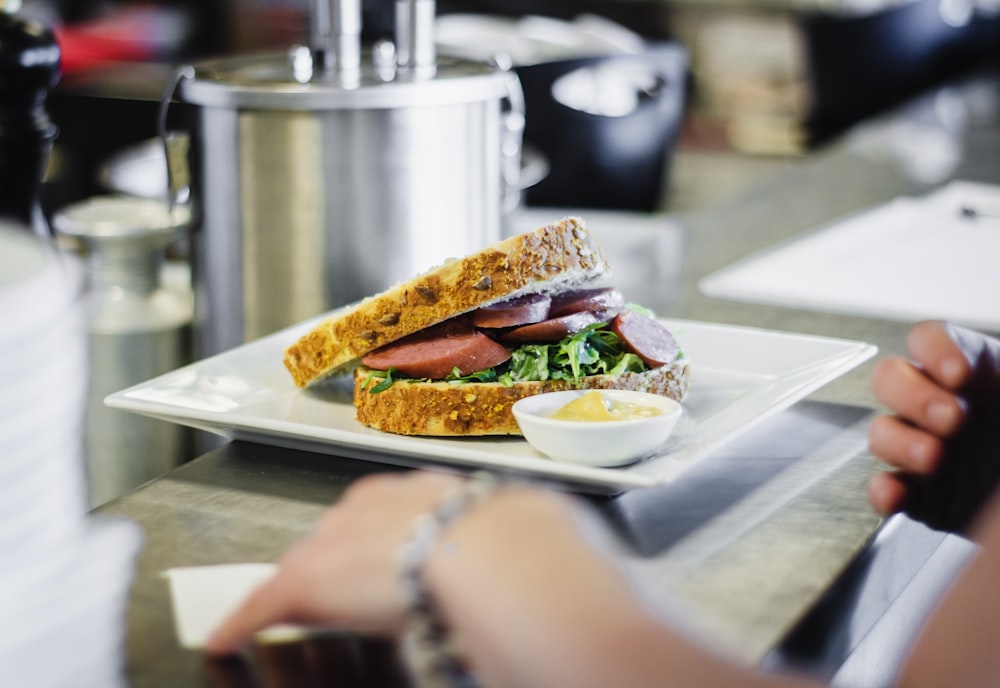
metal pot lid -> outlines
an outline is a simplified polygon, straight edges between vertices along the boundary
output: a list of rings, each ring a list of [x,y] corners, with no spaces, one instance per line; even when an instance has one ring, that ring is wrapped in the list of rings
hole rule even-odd
[[[179,205],[170,206],[165,200],[119,195],[95,196],[70,205],[54,213],[53,224],[59,235],[77,238],[89,242],[118,242],[130,240],[148,241],[165,243],[174,238],[189,225],[191,217],[191,207]]]
[[[183,101],[209,107],[290,110],[376,109],[457,104],[500,99],[508,94],[510,73],[488,63],[460,58],[439,57],[433,75],[427,76],[397,69],[392,61],[392,54],[380,59],[377,45],[372,53],[365,57],[354,83],[346,82],[340,75],[313,68],[309,48],[295,48],[287,52],[234,57],[194,64],[194,77],[180,82],[180,96]]]

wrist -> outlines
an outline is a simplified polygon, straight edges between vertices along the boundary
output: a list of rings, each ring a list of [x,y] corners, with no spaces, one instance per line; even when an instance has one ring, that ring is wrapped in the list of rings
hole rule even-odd
[[[443,622],[436,599],[430,593],[426,584],[425,571],[429,560],[455,522],[459,521],[493,495],[500,485],[499,479],[491,473],[479,472],[444,495],[433,509],[416,517],[410,537],[399,550],[399,566],[402,590],[407,606],[406,625],[402,640],[403,657],[417,688],[467,685],[469,676],[460,652],[456,648],[450,630]]]
[[[430,595],[443,601],[451,590],[460,590],[468,583],[479,586],[493,584],[496,573],[507,566],[524,560],[532,548],[538,546],[549,547],[557,539],[543,534],[554,530],[567,531],[576,527],[569,497],[539,489],[526,484],[508,483],[497,488],[490,496],[445,529],[429,553],[423,568],[423,579]]]
[[[460,641],[461,653],[485,684],[519,684],[528,677],[518,674],[519,668],[547,666],[550,660],[563,667],[579,663],[579,653],[597,655],[610,643],[618,642],[615,631],[625,629],[623,637],[657,628],[618,569],[605,558],[589,536],[571,496],[520,485],[505,486],[448,530],[432,553],[424,569],[425,583],[452,635]],[[547,685],[584,685],[555,678]],[[594,625],[594,618],[605,620]]]
[[[404,594],[410,608],[419,608],[427,605],[429,601],[428,592],[425,585],[425,569],[434,552],[440,548],[442,541],[457,522],[467,517],[468,513],[492,496],[499,487],[499,480],[492,474],[480,472],[443,494],[432,509],[418,516],[413,523],[409,539],[402,546],[399,553],[399,565]]]

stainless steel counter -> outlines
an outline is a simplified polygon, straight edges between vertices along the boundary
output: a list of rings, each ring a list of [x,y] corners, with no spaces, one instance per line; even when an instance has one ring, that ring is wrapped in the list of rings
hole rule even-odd
[[[866,503],[865,483],[876,465],[866,451],[866,426],[876,405],[868,387],[870,361],[738,438],[669,484],[608,498],[589,498],[615,534],[620,560],[640,580],[650,600],[684,626],[751,662],[777,668],[800,666],[848,685],[874,685],[886,675],[884,637],[892,634],[897,654],[905,644],[905,634],[879,632],[880,622],[893,615],[915,621],[969,550],[963,543],[897,518],[886,530]],[[713,204],[661,217],[669,252],[664,263],[639,265],[664,252],[643,252],[644,242],[655,241],[662,250],[664,235],[612,232],[608,252],[627,251],[643,281],[629,295],[665,315],[870,341],[887,353],[901,352],[907,323],[712,300],[697,293],[698,279],[738,258],[849,213],[954,178],[1000,183],[1000,93],[994,78],[953,87],[858,129],[832,146],[785,165]],[[176,643],[166,586],[158,573],[173,566],[273,559],[308,530],[312,522],[356,477],[387,466],[245,443],[230,443],[99,509],[136,520],[147,533],[128,614],[128,675],[133,686],[219,685],[199,654],[181,650]],[[957,153],[958,166],[917,164],[924,136],[949,141]],[[913,135],[904,140],[890,134],[902,122],[914,123]],[[683,175],[679,165],[674,184],[691,184]],[[918,586],[921,571],[934,574]],[[713,160],[722,175],[726,160]],[[880,655],[883,667],[865,659]],[[909,598],[903,608],[892,603]]]

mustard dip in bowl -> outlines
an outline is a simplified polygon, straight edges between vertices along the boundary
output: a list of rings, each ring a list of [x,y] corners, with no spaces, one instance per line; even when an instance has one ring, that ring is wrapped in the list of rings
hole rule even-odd
[[[667,397],[641,392],[618,390],[571,390],[537,395],[521,399],[512,406],[513,414],[526,440],[538,451],[557,461],[600,467],[624,466],[648,455],[664,444],[673,432],[682,413],[681,404]]]

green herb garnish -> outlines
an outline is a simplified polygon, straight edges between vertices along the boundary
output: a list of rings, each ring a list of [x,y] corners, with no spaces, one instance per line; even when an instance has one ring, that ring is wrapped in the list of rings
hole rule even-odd
[[[362,385],[362,390],[367,390],[372,394],[377,394],[391,387],[394,381],[392,375],[397,370],[394,368],[390,368],[385,371],[375,370],[371,370]],[[368,390],[369,385],[376,380],[381,380],[375,386]]]
[[[498,374],[495,368],[491,368],[474,372],[468,375],[462,375],[460,369],[456,367],[444,379],[448,383],[459,384],[473,382],[491,383],[497,381]]]

